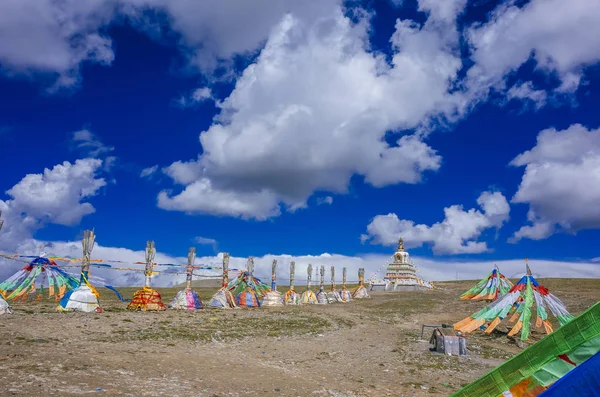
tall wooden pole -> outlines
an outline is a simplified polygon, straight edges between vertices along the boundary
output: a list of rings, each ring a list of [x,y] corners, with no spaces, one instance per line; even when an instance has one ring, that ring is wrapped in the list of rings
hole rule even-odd
[[[335,280],[335,267],[333,266],[331,266],[331,282],[332,290],[335,290],[335,285],[336,287]]]
[[[190,247],[192,248],[189,248],[188,257],[188,264],[186,270],[186,288],[187,290],[191,290],[192,279],[194,264],[196,256],[196,252],[195,254],[196,249],[194,247]]]
[[[146,257],[145,278],[145,287],[150,289],[150,282],[153,271],[155,255],[156,253],[154,241],[147,241],[147,244],[145,252]]]
[[[343,278],[343,287],[344,291],[346,289],[347,273],[347,268],[345,267],[343,267],[343,274],[342,272]]]
[[[321,265],[320,270],[320,289],[323,290],[324,290],[324,284],[325,266],[323,265]]]
[[[253,279],[254,263],[253,256],[249,256],[247,265],[248,271],[248,278],[247,282],[252,280]]]
[[[311,290],[311,284],[313,268],[312,264],[309,264],[307,268],[307,272],[308,276],[307,281],[307,290]]]
[[[364,279],[365,269],[363,268],[359,268],[358,273],[358,282],[359,286],[363,286],[364,284]]]
[[[88,284],[89,273],[91,257],[91,253],[95,244],[95,235],[94,230],[85,230],[84,233],[84,237],[82,240],[83,255],[82,260],[81,274],[80,281],[80,285]]]
[[[223,258],[223,263],[222,288],[226,288],[229,282],[228,279],[228,270],[230,255],[229,253],[224,253]]]
[[[272,263],[272,275],[271,290],[275,291],[276,289],[276,275],[277,265],[277,261],[275,258]]]
[[[294,290],[295,269],[295,261],[292,261],[290,264],[290,290]]]
[[[91,259],[91,253],[95,244],[95,235],[93,230],[86,230],[84,233],[84,237],[82,241],[83,254],[82,263],[82,271],[90,272],[89,271]]]

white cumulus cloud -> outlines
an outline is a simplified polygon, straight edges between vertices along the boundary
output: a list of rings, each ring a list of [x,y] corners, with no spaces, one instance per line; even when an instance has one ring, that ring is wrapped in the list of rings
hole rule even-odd
[[[79,71],[82,62],[91,62],[107,65],[111,64],[114,58],[111,39],[100,32],[100,28],[113,18],[114,1],[38,0],[8,0],[0,2],[0,62],[6,74],[30,75],[36,73],[49,74],[54,81],[53,89],[76,85],[80,80]]]
[[[383,139],[389,131],[426,128],[433,117],[452,118],[462,109],[461,102],[448,91],[461,65],[456,28],[447,11],[432,11],[427,22],[421,27],[408,20],[398,21],[392,40],[395,50],[391,66],[382,57],[369,51],[367,19],[352,23],[337,6],[309,19],[290,13],[274,28],[256,62],[246,69],[229,97],[217,104],[222,110],[214,124],[200,135],[203,152],[196,160],[175,162],[164,170],[176,183],[185,185],[181,193],[162,191],[157,202],[162,209],[263,219],[281,214],[280,205],[290,210],[305,207],[307,199],[317,190],[346,194],[350,178],[356,174],[364,176],[366,182],[377,187],[400,183],[420,183],[425,172],[438,170],[441,157],[424,142],[424,134],[414,133],[397,137],[391,146]]]
[[[416,224],[410,220],[401,219],[395,214],[377,215],[367,227],[367,234],[360,236],[363,242],[369,241],[373,244],[379,244],[391,246],[395,245],[401,236],[404,241],[406,247],[419,247],[424,244],[431,244],[434,254],[448,254],[481,253],[489,250],[487,243],[476,241],[483,231],[490,228],[500,228],[509,218],[510,207],[505,197],[499,192],[483,192],[476,201],[482,210],[472,209],[465,211],[461,205],[454,205],[444,209],[445,219],[432,225]]]
[[[600,0],[532,0],[520,8],[512,2],[502,3],[493,12],[488,23],[471,27],[466,33],[472,50],[472,58],[476,64],[468,71],[468,84],[481,87],[502,86],[505,76],[516,70],[531,58],[535,59],[538,69],[548,74],[557,74],[561,82],[557,92],[572,92],[577,89],[585,67],[600,61],[600,26],[597,22],[600,18]]]
[[[526,167],[518,190],[512,199],[513,203],[529,203],[528,219],[532,224],[524,226],[515,233],[511,241],[517,241],[523,238],[539,240],[546,238],[558,230],[570,232],[586,229],[600,228],[600,145],[600,129],[589,129],[579,124],[575,124],[561,131],[552,128],[541,131],[538,136],[536,146],[516,157],[510,164],[519,167]]]
[[[102,159],[78,159],[74,164],[66,161],[55,166],[51,169],[45,169],[42,174],[28,174],[18,183],[5,193],[11,198],[7,200],[0,200],[0,209],[5,220],[4,228],[0,234],[0,247],[7,247],[16,246],[30,239],[34,231],[48,223],[71,226],[79,223],[84,216],[94,213],[96,209],[86,200],[96,195],[101,188],[106,185],[105,179],[97,177],[97,173],[102,164]]]
[[[187,57],[191,66],[209,74],[221,65],[229,65],[233,56],[255,50],[260,47],[272,27],[285,13],[292,12],[306,16],[317,15],[322,8],[329,6],[339,0],[302,1],[284,0],[274,2],[267,0],[257,0],[250,2],[212,2],[189,0],[169,1],[165,0],[6,0],[0,3],[0,65],[6,74],[27,76],[43,74],[46,80],[52,81],[50,91],[76,86],[80,81],[80,67],[86,62],[110,65],[114,59],[112,40],[106,33],[107,26],[128,20],[132,26],[154,38],[162,39],[162,29],[154,16],[157,12],[166,14],[169,27],[181,37],[179,44],[183,55]]]

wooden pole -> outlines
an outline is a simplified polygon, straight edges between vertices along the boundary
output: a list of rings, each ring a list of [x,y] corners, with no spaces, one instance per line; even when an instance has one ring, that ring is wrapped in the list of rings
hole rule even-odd
[[[324,282],[325,266],[323,265],[321,265],[320,272],[320,290],[324,290]]]
[[[295,270],[295,263],[293,260],[290,264],[290,290],[293,290],[294,288]]]
[[[276,289],[276,277],[277,261],[275,258],[272,263],[272,275],[271,290],[275,291]]]
[[[307,268],[308,277],[307,280],[307,290],[311,290],[311,283],[313,267],[312,264],[309,264]]]
[[[145,252],[146,257],[145,280],[145,287],[150,289],[150,282],[153,270],[156,251],[155,248],[154,241],[147,241],[147,244]]]
[[[80,286],[88,284],[90,264],[91,258],[91,253],[95,244],[95,237],[94,230],[84,230],[84,237],[82,240],[82,245],[83,253],[81,269],[80,282]]]
[[[347,273],[347,268],[345,267],[343,267],[343,274],[342,272],[343,278],[343,289],[346,289]]]
[[[0,219],[0,231],[1,231],[4,223],[4,220]],[[1,219],[2,213],[2,211],[0,211],[0,217]]]
[[[335,267],[333,266],[331,266],[331,285],[332,291],[335,290],[336,285],[335,282]]]
[[[84,230],[84,237],[82,241],[83,254],[82,263],[82,272],[89,272],[91,257],[91,253],[95,244],[95,237],[94,230]]]
[[[253,279],[254,263],[253,256],[249,256],[247,265],[248,271],[248,278],[247,282],[252,280]]]
[[[192,278],[194,263],[196,255],[195,250],[197,250],[193,247],[191,247],[190,249],[189,247],[188,258],[188,264],[186,270],[186,288],[187,290],[191,290]]]
[[[224,253],[223,258],[223,264],[222,287],[227,287],[228,283],[228,270],[230,255],[229,253]]]

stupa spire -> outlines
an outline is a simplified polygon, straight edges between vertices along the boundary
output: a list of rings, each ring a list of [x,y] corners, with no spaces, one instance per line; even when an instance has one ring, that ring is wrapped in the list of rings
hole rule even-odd
[[[398,252],[403,252],[405,251],[403,243],[403,239],[400,237],[398,241],[397,253]]]

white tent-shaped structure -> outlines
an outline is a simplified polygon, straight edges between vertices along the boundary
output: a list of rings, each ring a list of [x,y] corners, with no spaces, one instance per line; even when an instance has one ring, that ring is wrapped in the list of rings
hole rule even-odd
[[[315,294],[311,289],[312,273],[313,268],[312,264],[309,264],[307,268],[307,291],[303,292],[300,298],[300,304],[316,304],[318,303],[317,298]]]
[[[320,270],[320,288],[316,295],[318,303],[319,304],[327,304],[331,303],[326,291],[325,292],[324,282],[325,266],[321,265]]]
[[[328,299],[331,303],[338,302],[343,302],[343,301],[339,293],[336,289],[335,278],[335,267],[331,265],[331,290],[327,293]]]
[[[9,305],[4,299],[0,293],[0,314],[8,314],[12,313],[12,311]]]
[[[208,307],[221,308],[227,309],[236,308],[235,298],[228,288],[229,281],[228,276],[228,271],[230,255],[229,253],[224,253],[223,257],[222,270],[222,287],[216,292],[208,303]]]
[[[56,309],[58,311],[70,311],[93,312],[99,313],[103,312],[98,300],[99,295],[95,288],[89,282],[90,257],[95,243],[96,237],[93,230],[86,230],[82,241],[83,253],[80,279],[79,286],[74,289],[70,290],[65,293]]]
[[[263,296],[262,306],[283,306],[283,297],[281,293],[276,289],[276,278],[277,260],[274,259],[272,263],[271,288],[272,289]]]

